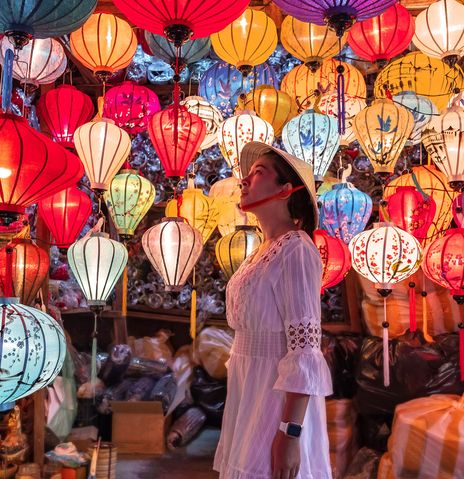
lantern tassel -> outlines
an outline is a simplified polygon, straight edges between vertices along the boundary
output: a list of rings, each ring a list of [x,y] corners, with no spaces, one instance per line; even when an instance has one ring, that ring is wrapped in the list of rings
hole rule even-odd
[[[416,317],[416,304],[415,287],[415,283],[410,281],[409,286],[409,306],[410,326],[410,330],[411,332],[415,332],[417,328]]]
[[[196,273],[196,269],[195,267],[193,268],[192,285],[191,306],[190,321],[190,335],[193,341],[195,341],[196,335],[196,284],[195,277]]]
[[[461,381],[464,381],[464,323],[460,322],[458,326],[459,326],[459,357],[460,371]]]
[[[90,378],[92,394],[95,399],[95,391],[97,380],[97,366],[96,362],[97,350],[97,323],[98,317],[96,312],[94,312],[94,329],[92,335],[92,343],[91,366],[91,378]]]
[[[382,330],[383,348],[383,366],[384,386],[387,387],[390,385],[389,356],[389,334],[388,330],[389,324],[387,321],[386,312],[386,297],[384,297],[384,320],[382,324],[383,332]]]
[[[5,279],[4,290],[3,292],[5,297],[13,297],[13,248],[10,244],[6,248],[7,257],[6,255],[5,275]]]
[[[345,120],[346,116],[345,105],[345,84],[344,71],[345,69],[341,63],[337,68],[337,96],[338,118],[338,130],[340,135],[345,134]]]
[[[423,318],[422,317],[423,328],[422,328],[424,339],[428,342],[433,342],[433,338],[428,334],[428,330],[427,309],[427,292],[425,288],[425,275],[423,278],[423,283],[421,295],[422,296]]]
[[[2,109],[5,111],[9,111],[11,108],[12,84],[14,53],[12,49],[8,48],[5,53],[4,58],[2,78],[2,85],[1,89],[2,101]]]

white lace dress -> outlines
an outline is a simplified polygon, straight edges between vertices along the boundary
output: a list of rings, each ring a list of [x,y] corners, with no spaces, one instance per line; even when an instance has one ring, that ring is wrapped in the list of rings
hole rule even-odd
[[[220,479],[271,479],[271,446],[281,420],[286,391],[311,395],[304,421],[300,440],[301,464],[297,479],[331,479],[331,473],[324,397],[333,393],[330,372],[320,349],[321,330],[320,323],[320,297],[321,263],[319,253],[309,236],[304,231],[290,231],[277,239],[263,255],[252,263],[249,256],[227,284],[227,318],[229,326],[236,331],[228,367],[228,390],[220,438],[214,461],[214,469],[220,472]]]

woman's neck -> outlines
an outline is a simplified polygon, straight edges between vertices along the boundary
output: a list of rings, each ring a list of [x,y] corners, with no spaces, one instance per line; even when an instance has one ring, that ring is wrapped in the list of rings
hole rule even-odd
[[[263,232],[264,239],[265,243],[271,241],[291,230],[297,230],[298,226],[290,219],[289,221],[268,223],[260,221],[260,225]]]

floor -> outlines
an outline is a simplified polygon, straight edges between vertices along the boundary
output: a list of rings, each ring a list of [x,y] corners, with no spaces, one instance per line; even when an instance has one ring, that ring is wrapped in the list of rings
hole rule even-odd
[[[218,479],[218,474],[212,470],[212,466],[214,454],[219,437],[219,429],[206,428],[190,444],[185,447],[167,453],[161,457],[149,456],[140,456],[136,457],[128,456],[118,456],[117,479],[185,479],[186,475],[190,479]]]

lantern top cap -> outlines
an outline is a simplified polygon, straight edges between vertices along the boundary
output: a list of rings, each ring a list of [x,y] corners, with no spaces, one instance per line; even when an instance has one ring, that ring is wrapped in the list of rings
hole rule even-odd
[[[302,160],[284,151],[264,143],[256,141],[253,141],[246,144],[243,149],[240,156],[240,166],[243,179],[247,176],[252,166],[256,160],[267,153],[272,152],[276,154],[294,170],[301,180],[309,194],[312,204],[315,224],[318,224],[318,208],[317,199],[314,176],[311,166]]]
[[[104,232],[95,232],[91,233],[90,237],[100,237],[104,238],[109,239],[109,234]]]
[[[1,297],[0,300],[0,304],[4,305],[11,304],[19,304],[19,298],[17,297]]]
[[[184,222],[184,218],[182,217],[163,217],[162,219],[161,217],[161,222],[168,222],[172,221],[179,222]]]

